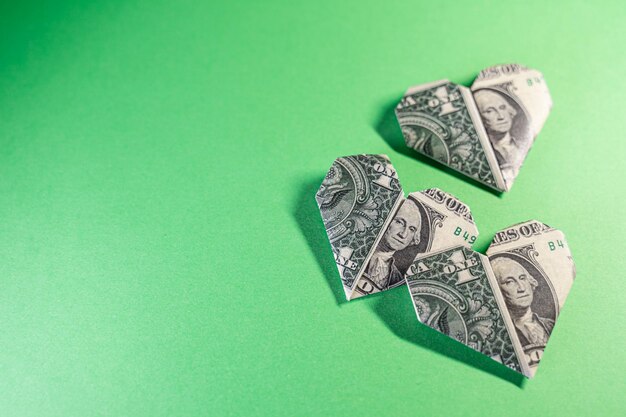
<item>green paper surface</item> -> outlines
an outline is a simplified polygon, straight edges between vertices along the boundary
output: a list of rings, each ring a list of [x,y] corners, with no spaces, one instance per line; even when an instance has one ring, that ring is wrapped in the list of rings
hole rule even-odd
[[[621,1],[568,2],[270,1],[24,1],[0,5],[0,413],[4,416],[463,416],[615,416],[624,414],[625,370],[625,164],[624,54],[626,9]],[[579,272],[535,378],[529,381],[417,322],[406,287],[347,303],[313,195],[335,157],[358,153],[387,153],[406,192],[437,186],[469,204],[481,233],[474,249],[484,251],[497,230],[515,223],[535,218],[565,232]],[[392,109],[408,86],[445,78],[468,85],[485,66],[516,61],[543,71],[555,104],[510,193],[498,195],[405,149]]]

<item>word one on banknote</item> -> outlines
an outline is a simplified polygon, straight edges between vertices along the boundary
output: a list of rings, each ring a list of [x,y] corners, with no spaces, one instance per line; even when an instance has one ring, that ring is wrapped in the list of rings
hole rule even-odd
[[[447,80],[442,80],[411,87],[406,92],[395,111],[407,146],[448,166],[488,186],[500,191],[509,191],[531,146],[546,120],[552,106],[552,101],[542,74],[538,71],[516,64],[494,66],[481,71],[470,88],[455,84]]]
[[[316,194],[317,201],[347,299],[353,299],[407,284],[412,302],[420,322],[452,338],[529,377],[534,375],[558,316],[575,277],[575,266],[563,233],[541,222],[533,220],[511,226],[497,233],[485,255],[472,250],[472,245],[477,239],[478,231],[469,207],[454,196],[436,188],[411,193],[405,197],[396,172],[386,155],[355,155],[335,159]]]

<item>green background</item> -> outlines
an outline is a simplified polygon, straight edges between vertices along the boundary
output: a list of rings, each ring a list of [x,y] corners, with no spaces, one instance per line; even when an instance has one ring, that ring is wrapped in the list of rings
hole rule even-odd
[[[38,2],[28,0],[0,7],[0,416],[426,416],[623,415],[625,390],[625,160],[624,54],[626,9],[622,1],[565,2],[323,1],[306,2],[76,1]],[[481,233],[475,248],[484,251],[496,230],[533,217],[565,231],[579,272],[535,380],[527,380],[418,324],[404,288],[346,304],[313,194],[335,157],[357,153],[387,153],[391,159],[407,192],[436,186],[456,195],[471,207]],[[468,85],[483,67],[517,61],[543,71],[555,105],[510,194],[499,196],[405,150],[391,109],[408,86],[443,78]]]

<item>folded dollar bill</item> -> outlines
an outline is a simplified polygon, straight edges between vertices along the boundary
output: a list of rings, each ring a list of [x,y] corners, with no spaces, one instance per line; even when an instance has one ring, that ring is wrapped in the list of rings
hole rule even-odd
[[[542,74],[538,71],[516,64],[493,66],[482,71],[470,88],[442,80],[409,88],[396,108],[396,114],[407,146],[448,166],[488,186],[500,191],[509,191],[534,140],[541,129],[552,107],[552,101]]]
[[[316,197],[347,299],[353,299],[407,284],[419,321],[529,377],[534,375],[556,320],[575,277],[575,267],[563,233],[538,221],[527,221],[497,232],[485,256],[471,249],[479,234],[469,207],[454,196],[436,188],[411,193],[405,198],[395,170],[386,155],[355,155],[336,159],[322,182]]]
[[[575,267],[563,233],[540,222],[534,220],[515,225],[497,233],[485,256],[465,246],[452,246],[433,253],[419,254],[407,271],[406,278],[418,319],[424,324],[480,352],[528,377],[533,377],[542,356],[558,315],[575,277]]]

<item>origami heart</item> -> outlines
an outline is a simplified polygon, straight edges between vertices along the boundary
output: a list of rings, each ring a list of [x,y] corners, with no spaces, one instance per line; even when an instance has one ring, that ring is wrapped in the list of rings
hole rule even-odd
[[[472,85],[471,89],[443,80],[409,88],[396,108],[396,114],[407,146],[448,166],[486,185],[501,191],[509,191],[535,138],[541,129],[552,107],[552,101],[542,74],[538,71],[516,64],[493,66],[482,71]]]

